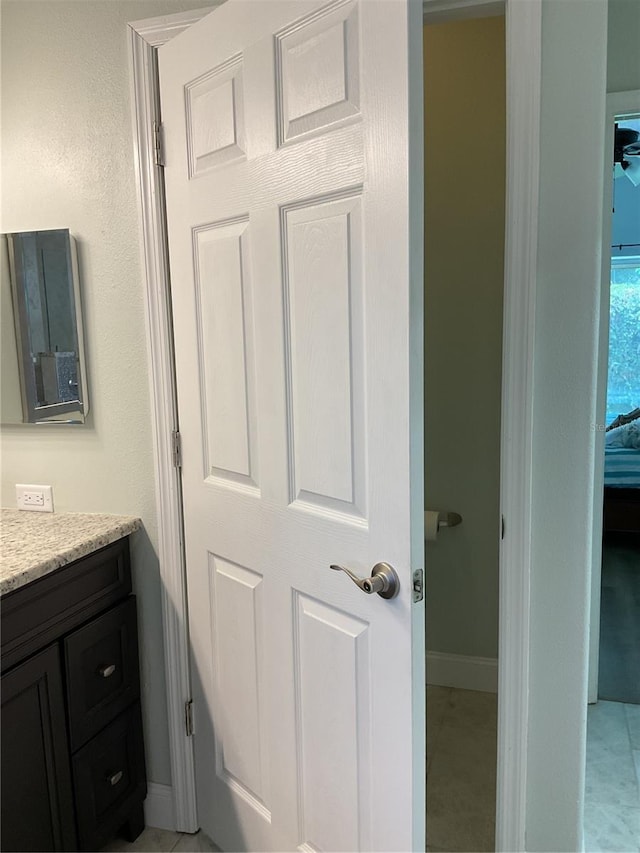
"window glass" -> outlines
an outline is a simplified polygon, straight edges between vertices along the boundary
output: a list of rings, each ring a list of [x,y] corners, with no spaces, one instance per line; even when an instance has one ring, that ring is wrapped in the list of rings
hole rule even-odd
[[[606,424],[611,423],[618,414],[629,412],[640,405],[640,258],[634,258],[621,265],[618,261],[612,265],[611,278],[609,345],[609,353]]]

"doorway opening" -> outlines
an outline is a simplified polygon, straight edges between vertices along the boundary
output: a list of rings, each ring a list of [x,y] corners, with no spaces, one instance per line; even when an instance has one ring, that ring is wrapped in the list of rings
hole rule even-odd
[[[425,151],[425,455],[427,655],[427,846],[454,851],[495,849],[500,482],[500,451],[505,224],[506,122],[505,16],[494,12],[492,16],[430,22],[427,16],[424,28]],[[448,522],[450,512],[458,515],[460,523],[439,527],[438,520]]]
[[[605,416],[596,427],[604,436],[598,447],[603,465],[601,570],[593,580],[599,584],[599,630],[593,640],[597,645],[597,665],[592,661],[590,701],[588,712],[585,800],[585,849],[614,851],[638,846],[640,793],[640,143],[640,110],[638,114],[612,115],[607,130],[613,140],[613,157],[605,174],[614,175],[607,190],[605,217],[602,317],[600,412]],[[598,543],[594,543],[595,559],[599,557]]]

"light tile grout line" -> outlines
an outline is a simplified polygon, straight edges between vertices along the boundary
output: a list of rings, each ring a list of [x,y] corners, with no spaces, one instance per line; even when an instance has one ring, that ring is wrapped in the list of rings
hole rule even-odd
[[[175,843],[171,849],[170,853],[173,853],[180,842],[184,836],[185,833],[179,833],[178,839],[177,839]]]
[[[629,747],[631,756],[635,771],[638,788],[638,804],[640,808],[640,748],[636,749],[633,740],[631,731],[630,716],[627,712],[627,708],[638,707],[630,703],[624,703],[624,714],[627,731],[629,742]]]
[[[631,732],[630,719],[630,714],[627,713],[627,707],[636,707],[629,703],[624,703],[624,708],[623,710],[629,745],[629,750],[632,762],[635,772],[638,789],[638,804],[640,808],[640,761],[636,761],[636,751],[640,758],[640,750],[635,750]]]
[[[638,799],[638,805],[616,805],[612,803],[602,803],[596,800],[593,804],[602,807],[609,812],[609,820],[614,816],[610,812],[615,812],[616,819],[622,820],[623,816],[636,815],[640,818],[640,764],[636,762],[634,753],[640,750],[634,750],[634,746],[631,733],[630,717],[627,713],[627,708],[633,708],[638,707],[632,703],[615,702],[614,700],[599,700],[598,704],[621,705],[623,710],[624,726],[628,739],[628,753],[634,766],[637,785]],[[619,843],[617,847],[607,846],[607,841],[603,841],[599,834],[600,825],[597,830],[592,828],[589,832],[585,827],[585,850],[597,849],[613,853],[621,850]],[[634,844],[633,847],[625,847],[624,850],[639,849]]]

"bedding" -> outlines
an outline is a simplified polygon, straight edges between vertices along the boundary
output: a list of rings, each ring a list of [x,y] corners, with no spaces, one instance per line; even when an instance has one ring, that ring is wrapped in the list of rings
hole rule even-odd
[[[608,430],[606,434],[605,443],[606,447],[619,447],[640,450],[640,420],[634,420],[633,422]]]
[[[613,446],[605,446],[605,472],[604,483],[606,487],[633,489],[640,489],[640,449],[627,447]]]
[[[605,479],[603,514],[603,526],[605,534],[633,534],[640,535],[640,407],[625,415],[621,415],[608,427],[605,442]]]

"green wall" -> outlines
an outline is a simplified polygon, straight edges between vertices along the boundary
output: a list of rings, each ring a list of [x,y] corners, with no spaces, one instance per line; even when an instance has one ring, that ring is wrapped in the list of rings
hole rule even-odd
[[[425,153],[425,508],[458,511],[463,517],[462,526],[441,532],[436,543],[426,545],[427,651],[496,658],[497,654],[498,619],[499,477],[505,173],[505,24],[503,16],[442,23],[424,26]]]

